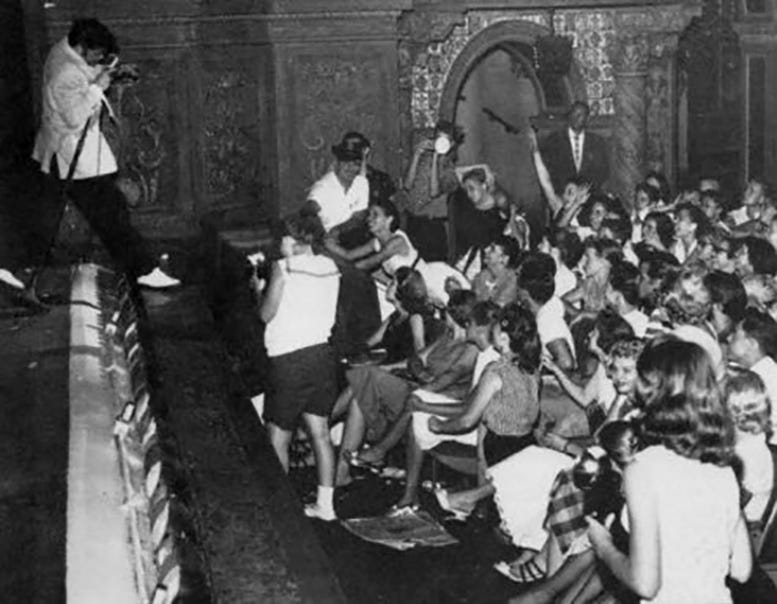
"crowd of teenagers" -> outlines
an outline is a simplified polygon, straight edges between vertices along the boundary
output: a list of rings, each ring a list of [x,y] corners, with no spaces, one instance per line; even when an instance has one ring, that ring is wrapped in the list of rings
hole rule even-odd
[[[300,418],[307,428],[317,463],[318,499],[304,508],[309,517],[336,520],[333,492],[351,483],[354,466],[379,466],[399,449],[406,465],[405,492],[387,514],[403,514],[418,508],[424,456],[451,442],[472,453],[478,475],[471,490],[435,490],[438,505],[456,519],[464,521],[483,500],[494,500],[503,532],[517,548],[518,556],[494,567],[515,582],[531,584],[514,602],[603,602],[726,603],[758,571],[757,558],[772,509],[777,383],[777,203],[763,182],[751,179],[742,192],[725,194],[713,177],[673,194],[661,173],[651,173],[635,187],[633,199],[621,200],[575,173],[559,181],[536,139],[531,141],[537,175],[547,201],[547,224],[531,227],[487,166],[456,167],[454,159],[460,132],[442,122],[418,144],[406,174],[398,183],[369,164],[370,141],[354,131],[333,147],[332,169],[313,186],[303,210],[283,220],[279,254],[250,279],[266,329],[265,342],[270,362],[263,419],[277,456],[288,471],[290,445]],[[353,330],[366,329],[369,315],[378,317],[354,347]],[[340,446],[332,445],[331,427],[343,422]]]

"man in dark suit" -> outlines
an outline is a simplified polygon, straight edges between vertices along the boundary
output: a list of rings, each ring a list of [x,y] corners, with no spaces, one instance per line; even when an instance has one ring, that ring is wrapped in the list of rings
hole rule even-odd
[[[542,157],[549,171],[556,193],[561,194],[566,184],[572,180],[589,182],[594,188],[601,188],[607,180],[609,173],[609,159],[604,138],[586,130],[590,110],[587,104],[581,101],[574,101],[567,115],[567,128],[550,134],[541,146]]]

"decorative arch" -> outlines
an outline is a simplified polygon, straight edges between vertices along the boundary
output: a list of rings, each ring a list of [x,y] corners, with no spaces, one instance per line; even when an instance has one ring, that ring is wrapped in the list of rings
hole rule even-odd
[[[514,19],[490,25],[472,37],[456,57],[446,77],[440,99],[438,114],[439,118],[453,121],[459,93],[473,67],[486,53],[500,44],[521,43],[532,45],[539,36],[551,34],[551,30],[547,27],[526,20]],[[588,101],[584,81],[575,59],[573,60],[568,79],[573,98]],[[531,76],[544,110],[545,107],[545,97],[540,83],[532,68]]]

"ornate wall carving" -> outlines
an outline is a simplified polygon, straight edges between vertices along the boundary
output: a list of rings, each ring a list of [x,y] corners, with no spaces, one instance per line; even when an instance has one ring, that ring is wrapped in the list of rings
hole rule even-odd
[[[180,97],[176,92],[173,76],[175,69],[166,61],[147,59],[139,64],[140,79],[134,83],[115,87],[112,92],[114,96],[114,110],[119,121],[119,141],[118,156],[121,174],[124,178],[124,190],[131,206],[140,212],[175,211],[178,188],[178,150],[179,132],[176,126],[179,115],[176,111]]]
[[[258,193],[262,185],[260,174],[260,159],[262,152],[257,116],[261,114],[262,108],[258,106],[257,84],[252,69],[242,62],[231,66],[213,62],[205,65],[205,72],[202,84],[202,158],[204,165],[204,185],[210,204],[234,204],[239,198]]]
[[[279,141],[286,163],[281,165],[281,189],[291,193],[291,199],[283,201],[286,207],[294,207],[302,203],[306,189],[327,171],[332,162],[331,145],[339,141],[344,132],[357,129],[376,143],[374,163],[379,166],[391,166],[397,143],[397,123],[393,117],[397,113],[394,56],[382,45],[364,44],[347,48],[322,45],[314,53],[303,47],[296,47],[281,61],[282,69],[279,73],[283,95],[287,102],[284,108],[279,107]]]

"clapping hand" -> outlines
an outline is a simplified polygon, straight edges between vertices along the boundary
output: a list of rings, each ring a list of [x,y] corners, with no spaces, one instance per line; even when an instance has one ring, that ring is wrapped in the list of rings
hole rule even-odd
[[[592,516],[586,516],[586,520],[588,525],[588,536],[594,550],[597,555],[609,547],[613,547],[613,543],[611,534],[609,530],[613,523],[615,518],[615,514],[609,514],[605,520],[604,525]]]

